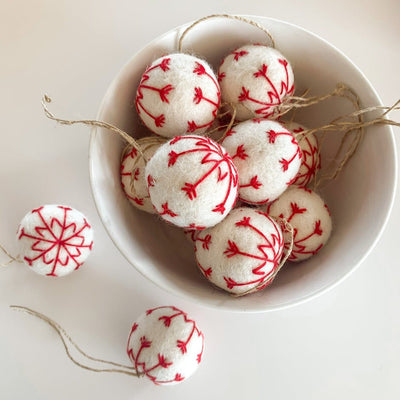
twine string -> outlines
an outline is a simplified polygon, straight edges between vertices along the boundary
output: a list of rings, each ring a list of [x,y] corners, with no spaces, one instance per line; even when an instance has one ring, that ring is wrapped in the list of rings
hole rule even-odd
[[[258,23],[254,21],[240,16],[227,14],[211,14],[213,15],[206,16],[197,20],[184,30],[179,39],[178,46],[178,51],[182,53],[182,47],[183,41],[187,34],[195,27],[199,24],[205,21],[215,18],[224,18],[228,19],[237,20],[251,25],[259,29],[265,33],[268,37],[271,44],[271,47],[275,48],[275,43],[274,39],[269,31],[265,27]]]
[[[344,84],[345,83],[339,82],[332,91],[324,95],[316,96],[307,96],[309,90],[307,90],[300,96],[290,96],[284,99],[284,101],[277,107],[277,111],[274,115],[275,120],[276,119],[283,116],[289,112],[297,109],[309,107],[316,104],[320,103],[333,97],[343,97],[350,98],[352,93],[354,93],[351,88]]]
[[[15,257],[7,251],[7,249],[0,244],[0,250],[4,251],[3,252],[9,259],[7,262],[3,263],[0,264],[0,267],[5,267],[9,265],[14,262],[20,263],[24,263],[23,262],[18,255]]]
[[[26,307],[15,305],[11,305],[10,308],[14,310],[26,313],[41,319],[54,329],[62,341],[64,348],[68,357],[73,363],[82,368],[94,372],[109,372],[120,373],[132,376],[138,377],[142,375],[137,373],[134,367],[121,364],[96,358],[89,355],[85,352],[77,345],[63,328],[59,324],[48,317],[36,311]],[[82,356],[89,360],[95,361],[104,364],[114,366],[119,368],[94,368],[83,364],[74,358],[71,353],[69,345],[73,346]],[[121,368],[127,369],[127,371]]]
[[[289,242],[289,247],[285,250],[284,248],[284,255],[281,259],[279,264],[272,274],[267,276],[256,286],[242,293],[237,294],[233,294],[234,297],[241,297],[245,295],[257,292],[265,283],[267,280],[271,284],[281,269],[288,259],[293,249],[294,241],[294,229],[292,225],[284,218],[274,218],[281,226],[282,232],[288,232],[290,237]]]
[[[46,117],[59,123],[65,125],[84,124],[82,125],[101,127],[109,130],[117,134],[133,147],[144,157],[141,149],[136,140],[127,133],[126,132],[111,124],[103,121],[93,120],[69,120],[57,118],[48,108],[46,103],[50,103],[52,100],[46,93],[42,99],[41,103]]]
[[[208,137],[213,133],[218,131],[222,128],[226,128],[225,129],[222,135],[217,141],[218,142],[222,142],[235,123],[236,114],[237,112],[236,107],[234,103],[223,103],[220,107],[222,108],[226,106],[230,106],[231,110],[227,110],[217,115],[218,119],[222,118],[227,115],[230,115],[230,120],[228,124],[221,125],[216,127],[216,128],[209,130],[204,135]]]

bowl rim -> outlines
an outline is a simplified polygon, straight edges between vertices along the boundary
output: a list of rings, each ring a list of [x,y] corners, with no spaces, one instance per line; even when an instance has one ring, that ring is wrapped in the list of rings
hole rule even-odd
[[[281,310],[305,303],[333,289],[351,275],[365,260],[373,250],[380,239],[387,225],[391,213],[393,209],[397,189],[398,171],[398,160],[396,144],[392,126],[387,126],[391,148],[391,155],[394,164],[393,179],[391,186],[390,201],[383,223],[382,223],[378,233],[372,242],[370,247],[356,263],[343,275],[334,281],[309,294],[292,301],[269,306],[263,309],[244,309],[239,306],[235,307],[213,303],[203,298],[197,303],[202,306],[216,310],[240,313],[263,313]],[[92,153],[94,149],[96,137],[99,133],[97,127],[92,127],[90,135],[88,155],[89,163],[89,176],[91,191],[97,212],[106,231],[111,240],[119,251],[129,263],[144,277],[160,288],[174,295],[191,302],[196,301],[199,296],[191,296],[184,292],[179,291],[158,281],[150,279],[136,263],[132,261],[124,251],[118,244],[116,239],[110,229],[105,222],[104,210],[100,204],[96,188],[94,184],[94,167]],[[383,106],[382,100],[376,90],[363,72],[350,58],[334,45],[318,35],[304,28],[293,23],[270,17],[242,14],[234,14],[241,17],[265,21],[271,21],[290,26],[300,30],[317,39],[335,51],[349,63],[361,76],[376,99],[379,106]],[[111,89],[116,85],[121,74],[135,57],[147,47],[167,36],[191,25],[195,20],[194,20],[171,29],[155,38],[142,47],[131,56],[122,66],[108,85],[97,112],[96,119],[100,120],[105,107],[107,95]]]

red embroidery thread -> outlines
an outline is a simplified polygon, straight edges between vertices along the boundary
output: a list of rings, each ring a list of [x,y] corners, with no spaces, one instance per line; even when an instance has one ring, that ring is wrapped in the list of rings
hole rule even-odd
[[[156,384],[165,384],[183,380],[184,376],[180,373],[176,373],[173,379],[161,381],[154,375],[154,371],[160,368],[167,369],[174,363],[167,360],[164,355],[157,353],[158,362],[150,367],[146,365],[146,362],[140,360],[142,352],[147,348],[151,348],[152,342],[144,336],[140,337],[140,345],[136,355],[133,353],[133,349],[129,347],[132,335],[138,329],[138,324],[134,323],[128,339],[127,349],[127,353],[137,371],[144,374]],[[178,339],[176,345],[183,354],[187,353],[187,347],[195,334],[202,339],[202,347],[200,353],[196,355],[197,364],[201,362],[204,346],[204,335],[197,327],[196,322],[188,318],[187,314],[175,307],[171,306],[165,306],[161,307],[157,307],[146,311],[146,315],[151,315],[154,311],[164,309],[171,310],[175,313],[171,315],[162,315],[157,319],[163,322],[163,325],[168,329],[171,325],[173,318],[182,317],[185,323],[193,325],[187,338],[182,340]]]
[[[228,187],[224,199],[211,210],[214,212],[220,212],[222,215],[226,209],[226,204],[232,189],[238,185],[238,181],[236,169],[229,155],[219,145],[208,138],[204,137],[201,138],[193,136],[187,135],[185,136],[175,137],[170,143],[171,146],[181,140],[196,140],[195,144],[195,148],[177,153],[173,150],[169,153],[168,166],[169,167],[173,166],[179,158],[191,153],[203,153],[204,155],[201,161],[201,165],[210,164],[209,170],[193,183],[189,182],[185,182],[181,190],[185,192],[190,200],[197,198],[197,188],[215,171],[217,171],[217,182],[224,181],[228,176]],[[226,173],[222,173],[221,167],[224,163],[229,171]]]
[[[93,241],[87,244],[83,233],[86,229],[92,229],[85,218],[80,227],[74,222],[68,223],[68,212],[72,210],[70,207],[58,206],[63,212],[63,218],[59,219],[53,216],[48,224],[42,213],[43,207],[32,210],[32,214],[37,213],[43,226],[34,227],[36,234],[27,234],[23,227],[18,238],[26,237],[34,241],[31,246],[31,250],[39,254],[35,257],[30,258],[25,256],[24,259],[31,267],[35,261],[40,260],[47,265],[52,265],[52,271],[46,276],[57,276],[56,271],[57,267],[64,267],[71,262],[75,264],[75,270],[79,268],[82,264],[78,260],[82,253],[80,249],[92,249]],[[56,248],[56,256],[51,256],[48,260],[49,253]],[[62,230],[59,233],[55,230],[56,226]]]

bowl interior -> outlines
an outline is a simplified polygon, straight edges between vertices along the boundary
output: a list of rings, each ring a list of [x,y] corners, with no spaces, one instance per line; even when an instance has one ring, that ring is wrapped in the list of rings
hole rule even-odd
[[[299,264],[290,264],[284,268],[270,287],[256,294],[239,298],[234,298],[210,285],[197,270],[192,246],[181,230],[163,223],[158,217],[141,212],[130,205],[121,188],[119,173],[121,152],[124,145],[119,137],[103,129],[97,128],[92,131],[90,147],[90,172],[92,189],[99,214],[111,238],[130,263],[144,275],[162,288],[202,304],[218,308],[249,312],[266,311],[292,305],[313,297],[338,283],[358,265],[373,247],[383,229],[392,205],[396,179],[396,156],[391,128],[382,126],[369,128],[357,152],[337,180],[332,182],[321,191],[332,213],[334,228],[329,244],[316,256]],[[294,69],[297,95],[307,89],[314,95],[327,93],[339,82],[345,82],[356,91],[365,107],[380,104],[380,100],[368,81],[352,62],[336,49],[320,38],[294,25],[266,18],[251,17],[268,28],[275,39],[277,48],[289,59]],[[97,118],[112,123],[136,137],[149,135],[144,127],[139,123],[134,106],[137,85],[146,66],[162,55],[176,51],[182,27],[171,31],[150,43],[125,65],[107,91]],[[216,70],[222,57],[238,46],[251,42],[269,43],[263,32],[242,22],[215,18],[199,25],[185,38],[183,50],[207,59]],[[295,120],[309,127],[314,127],[327,123],[339,115],[352,111],[351,106],[342,99],[333,99],[298,113]],[[331,157],[340,140],[340,134],[331,134],[324,149],[323,162]]]

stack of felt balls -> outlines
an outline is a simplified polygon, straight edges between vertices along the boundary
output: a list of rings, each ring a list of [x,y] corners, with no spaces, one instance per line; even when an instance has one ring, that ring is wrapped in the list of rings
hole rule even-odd
[[[206,61],[191,55],[182,53],[170,54],[157,59],[144,71],[138,87],[135,104],[140,119],[160,140],[145,137],[141,154],[134,149],[125,150],[121,166],[121,178],[123,189],[133,205],[144,211],[157,214],[165,221],[184,229],[193,241],[198,266],[203,275],[215,285],[231,293],[239,295],[262,289],[271,283],[280,267],[283,255],[291,248],[290,261],[302,261],[316,254],[328,240],[332,227],[330,211],[318,194],[307,188],[320,167],[320,158],[317,139],[313,134],[301,135],[306,128],[294,122],[281,121],[277,116],[281,104],[294,93],[294,75],[289,61],[276,49],[258,44],[250,44],[234,50],[224,57],[216,75]],[[209,138],[207,132],[215,123],[218,111],[227,104],[236,110],[236,123],[218,142]],[[291,233],[286,227],[291,224]]]

